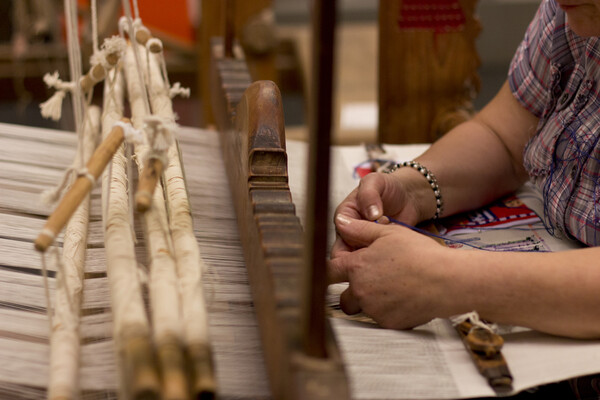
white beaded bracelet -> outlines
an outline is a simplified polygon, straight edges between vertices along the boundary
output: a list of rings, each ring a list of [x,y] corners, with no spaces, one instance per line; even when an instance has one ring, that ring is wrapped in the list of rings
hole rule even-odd
[[[415,169],[421,173],[427,180],[433,190],[436,202],[436,210],[434,215],[432,219],[438,219],[443,211],[443,202],[440,190],[435,175],[425,167],[419,163],[415,161],[406,161],[402,163],[397,163],[390,168],[386,173],[391,173],[402,167],[411,167]]]

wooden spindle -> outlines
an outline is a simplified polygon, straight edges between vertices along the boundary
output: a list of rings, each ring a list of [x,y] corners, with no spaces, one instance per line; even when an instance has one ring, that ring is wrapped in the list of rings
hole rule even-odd
[[[57,207],[48,219],[41,233],[39,234],[34,243],[35,249],[43,253],[52,244],[55,238],[64,227],[84,198],[92,190],[94,183],[90,178],[98,179],[106,166],[111,159],[118,148],[123,143],[124,137],[123,127],[116,125],[103,142],[99,145],[86,165],[87,174],[78,177],[62,199]],[[123,122],[129,123],[129,119],[122,119]]]

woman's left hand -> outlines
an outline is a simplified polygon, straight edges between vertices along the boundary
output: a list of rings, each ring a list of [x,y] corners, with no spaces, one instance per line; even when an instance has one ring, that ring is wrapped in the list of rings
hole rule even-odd
[[[343,311],[349,314],[355,314],[362,311],[385,328],[409,329],[427,322],[436,317],[446,317],[457,313],[453,304],[458,300],[449,274],[443,261],[450,250],[430,238],[399,225],[388,225],[362,220],[352,219],[345,216],[337,216],[338,232],[344,241],[357,250],[351,251],[340,250],[332,254],[328,267],[330,283],[349,282],[349,287],[341,295],[340,304]]]

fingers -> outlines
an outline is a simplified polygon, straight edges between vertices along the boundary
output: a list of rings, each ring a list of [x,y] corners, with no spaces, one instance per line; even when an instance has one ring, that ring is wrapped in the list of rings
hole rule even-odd
[[[341,239],[349,246],[356,248],[360,248],[368,246],[385,233],[389,227],[384,224],[379,224],[369,221],[349,218],[342,214],[338,214],[335,220],[338,233]]]
[[[330,258],[333,259],[344,256],[345,255],[355,250],[346,243],[338,236],[332,247],[330,255]]]
[[[385,187],[385,175],[378,173],[374,173],[366,176],[361,180],[356,195],[357,206],[359,211],[364,218],[373,221],[379,219],[383,214],[384,209],[382,199],[382,194]]]
[[[330,284],[345,282],[349,281],[349,276],[347,264],[345,258],[342,257],[331,260],[327,262],[327,273],[328,279]]]
[[[386,184],[386,179],[384,175],[379,173],[373,173],[364,177],[360,182],[358,187],[352,191],[336,210],[335,215],[341,214],[351,218],[358,219],[362,218],[373,221],[379,219],[383,214],[384,208],[382,200],[382,194]]]
[[[343,291],[340,297],[340,306],[343,312],[349,315],[359,314],[362,310],[356,297],[354,296],[350,287]]]

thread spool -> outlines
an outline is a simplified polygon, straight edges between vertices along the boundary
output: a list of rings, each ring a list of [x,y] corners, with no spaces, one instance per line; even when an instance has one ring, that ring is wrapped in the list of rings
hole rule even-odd
[[[119,54],[116,52],[112,52],[114,53],[110,53],[106,56],[106,60],[108,64],[114,67],[115,66],[116,66],[120,58]]]
[[[163,51],[163,47],[162,43],[159,39],[155,38],[150,38],[146,43],[146,45],[145,45],[148,50],[154,54],[159,54]]]
[[[146,44],[152,37],[151,33],[148,28],[144,27],[145,26],[141,26],[136,29],[134,36],[135,34],[135,40],[136,40],[138,44],[145,46]]]

